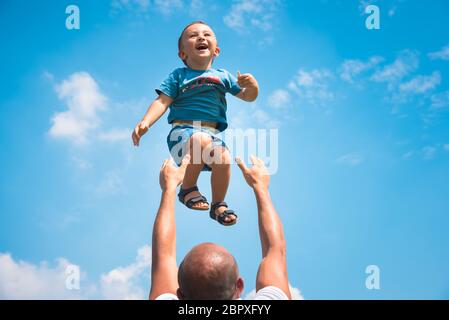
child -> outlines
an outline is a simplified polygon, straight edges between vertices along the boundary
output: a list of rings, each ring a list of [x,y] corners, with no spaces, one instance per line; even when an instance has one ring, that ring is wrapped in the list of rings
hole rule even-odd
[[[228,226],[236,223],[237,216],[227,205],[224,201],[230,179],[230,154],[224,142],[215,135],[227,129],[225,94],[228,92],[245,101],[254,101],[258,94],[258,84],[255,78],[250,74],[238,74],[238,79],[224,69],[215,69],[211,68],[214,58],[218,56],[220,52],[213,30],[205,23],[201,21],[197,21],[185,26],[178,41],[179,56],[184,63],[186,67],[175,69],[156,91],[159,96],[150,106],[142,120],[135,128],[132,137],[134,145],[138,146],[141,137],[164,113],[170,107],[168,122],[173,126],[167,138],[168,147],[176,163],[180,165],[182,157],[187,153],[191,154],[191,159],[186,171],[178,196],[180,201],[189,208],[196,210],[209,210],[209,204],[206,198],[200,194],[196,185],[201,171],[211,171],[212,202],[210,208],[210,217],[223,225]],[[211,161],[202,156],[198,157],[198,151],[212,157]]]

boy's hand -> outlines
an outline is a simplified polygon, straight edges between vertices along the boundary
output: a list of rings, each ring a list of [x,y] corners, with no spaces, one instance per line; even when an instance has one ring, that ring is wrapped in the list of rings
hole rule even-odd
[[[173,165],[173,161],[170,159],[165,160],[161,168],[159,177],[160,183],[161,188],[163,191],[176,189],[176,188],[183,180],[187,166],[190,161],[190,155],[186,155],[183,159],[180,167],[178,168]]]
[[[148,131],[148,127],[145,122],[141,121],[143,122],[138,123],[135,128],[132,134],[132,138],[134,145],[135,146],[139,146],[139,142],[141,137]]]
[[[248,73],[244,74],[241,74],[239,70],[238,73],[237,81],[240,87],[245,88],[258,88],[258,84],[257,81],[252,74]]]
[[[236,161],[243,174],[244,177],[249,186],[254,189],[260,188],[265,190],[268,189],[269,184],[270,180],[270,176],[268,171],[264,163],[261,159],[251,155],[250,159],[253,166],[250,168],[246,167],[243,161],[237,156]]]

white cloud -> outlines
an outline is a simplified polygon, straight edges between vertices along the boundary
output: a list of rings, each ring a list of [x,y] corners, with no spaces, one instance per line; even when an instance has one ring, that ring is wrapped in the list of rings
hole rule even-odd
[[[336,161],[341,164],[343,164],[351,166],[356,166],[362,163],[364,160],[362,156],[356,153],[349,153],[339,157]]]
[[[429,52],[428,56],[430,59],[435,60],[439,59],[442,60],[449,60],[449,44],[445,46],[439,51],[430,53]]]
[[[289,283],[289,287],[292,298],[292,300],[304,300],[304,298],[301,293],[299,289],[294,287]],[[245,296],[244,300],[253,300],[256,295],[256,291],[255,289],[251,291]]]
[[[121,175],[118,171],[114,170],[110,170],[112,171],[108,171],[100,182],[96,189],[97,196],[98,195],[102,197],[116,194],[123,190],[124,186],[123,181]]]
[[[94,168],[91,162],[85,159],[82,159],[75,156],[75,157],[72,158],[73,163],[77,166],[76,167],[82,170],[86,170]]]
[[[416,51],[408,50],[403,50],[392,64],[387,65],[383,68],[377,71],[372,75],[371,80],[378,82],[385,82],[389,85],[389,89],[392,90],[398,82],[406,76],[413,72],[418,68],[419,62],[419,55]]]
[[[134,262],[124,267],[119,267],[101,275],[99,281],[94,283],[86,283],[87,276],[81,272],[80,284],[79,290],[74,289],[70,290],[66,288],[66,282],[71,282],[67,280],[72,273],[66,273],[68,266],[76,266],[71,264],[66,259],[61,258],[56,261],[56,265],[52,267],[46,262],[42,262],[37,264],[21,261],[16,261],[7,253],[0,253],[0,300],[5,299],[83,299],[91,298],[98,299],[147,299],[147,295],[149,291],[151,259],[151,246],[145,245],[138,249],[137,256]]]
[[[228,116],[229,120],[229,128],[236,129],[259,128],[278,128],[282,125],[280,120],[273,111],[269,113],[267,112],[256,103],[252,103],[249,105],[244,105],[244,102],[236,100],[236,103],[233,103],[233,107],[230,111]]]
[[[267,31],[272,30],[276,11],[280,3],[279,0],[236,0],[227,15],[224,16],[223,20],[226,25],[240,33],[248,33],[252,28]]]
[[[288,91],[283,89],[278,89],[273,92],[268,98],[268,102],[269,106],[278,109],[282,108],[286,106],[290,103],[291,99],[290,95]]]
[[[127,141],[127,140],[131,141],[131,136],[132,130],[130,129],[111,129],[110,131],[104,132],[99,133],[98,138],[99,140],[104,141],[110,142]]]
[[[118,299],[122,300],[141,299],[146,299],[149,291],[147,288],[143,289],[140,284],[142,277],[145,278],[149,277],[150,273],[151,259],[151,246],[145,245],[139,249],[135,262],[125,267],[118,267],[101,276],[100,284],[102,297],[106,299]],[[147,284],[150,283],[148,278]]]
[[[436,148],[431,146],[427,146],[423,148],[422,149],[423,158],[426,160],[430,160],[433,159],[435,154]]]
[[[150,2],[150,0],[112,0],[111,5],[111,11],[114,15],[121,11],[127,11],[148,19],[148,15],[146,15],[150,9],[153,9],[160,13],[164,15],[169,15],[178,10],[183,9],[183,0],[154,0]],[[199,2],[197,1],[191,1],[194,2]]]
[[[89,135],[93,130],[99,126],[100,122],[97,113],[106,109],[106,97],[101,93],[95,80],[86,72],[78,72],[73,74],[67,79],[56,85],[55,90],[59,99],[65,102],[67,109],[66,111],[56,113],[51,119],[52,123],[49,133],[51,137],[68,139],[71,142],[77,144],[86,144],[89,140]]]
[[[183,4],[181,0],[154,0],[154,5],[156,9],[160,12],[165,15],[169,15],[175,11],[183,8]]]
[[[111,9],[115,12],[121,10],[127,10],[135,12],[139,12],[142,13],[147,11],[150,5],[150,1],[148,0],[112,0],[111,5]]]
[[[403,159],[406,160],[410,159],[414,154],[414,151],[409,151],[404,154],[402,156]]]
[[[68,290],[66,287],[66,268],[71,264],[65,259],[61,258],[56,261],[56,266],[50,267],[45,261],[37,265],[22,261],[16,261],[7,253],[0,253],[0,300],[7,299],[81,299],[81,292],[77,290]]]
[[[309,72],[304,70],[305,69],[300,69],[288,86],[288,88],[297,94],[299,98],[303,99],[312,105],[323,104],[328,102],[334,99],[334,93],[329,90],[329,80],[334,78],[332,72],[326,69],[315,69]]]
[[[443,147],[445,151],[449,151],[449,142],[448,144],[444,144]]]
[[[435,109],[443,108],[444,107],[449,106],[449,91],[445,91],[445,92],[435,94],[431,96],[431,107]]]
[[[340,68],[340,78],[348,82],[352,83],[354,82],[354,78],[363,72],[372,69],[384,60],[383,57],[377,56],[372,56],[369,60],[365,62],[360,60],[345,60],[342,64]]]
[[[421,76],[423,75],[416,76],[409,81],[404,83],[401,83],[399,87],[400,92],[404,93],[421,94],[433,89],[441,83],[441,76],[439,72],[435,70],[431,75],[427,76]]]

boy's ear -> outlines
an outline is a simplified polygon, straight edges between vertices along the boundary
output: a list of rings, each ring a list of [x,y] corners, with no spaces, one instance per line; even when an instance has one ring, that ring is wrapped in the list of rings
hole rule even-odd
[[[218,57],[220,53],[220,51],[221,51],[219,47],[218,46],[215,48],[214,57]]]
[[[187,55],[184,51],[180,50],[178,53],[179,58],[182,60],[186,60],[187,56]]]

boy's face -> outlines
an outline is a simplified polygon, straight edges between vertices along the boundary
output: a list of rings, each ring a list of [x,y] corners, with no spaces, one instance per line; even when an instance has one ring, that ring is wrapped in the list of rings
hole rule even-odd
[[[195,24],[188,27],[184,32],[181,39],[181,47],[179,52],[179,56],[182,60],[186,61],[189,66],[196,65],[208,65],[215,57],[219,55],[220,50],[217,44],[217,41],[214,33],[209,26],[202,24]]]

